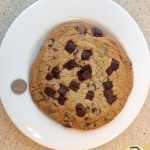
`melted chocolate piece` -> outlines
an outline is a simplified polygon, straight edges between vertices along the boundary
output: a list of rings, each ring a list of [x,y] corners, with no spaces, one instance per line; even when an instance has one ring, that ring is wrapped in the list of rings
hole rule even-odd
[[[57,92],[53,89],[49,87],[46,87],[44,91],[44,93],[50,97],[54,97],[56,93]]]
[[[54,78],[59,79],[60,77],[59,78],[60,71],[58,66],[57,66],[53,68],[51,73],[52,73]]]
[[[85,50],[82,52],[81,59],[84,60],[89,60],[92,55],[92,51],[90,50]]]
[[[72,81],[71,82],[69,88],[74,91],[77,92],[78,88],[79,90],[80,84],[81,83],[79,83],[74,80]]]
[[[117,60],[113,59],[112,58],[111,66],[114,70],[115,72],[119,67],[119,62]]]
[[[77,65],[75,61],[76,60],[71,60],[67,62],[64,66],[64,68],[68,68],[66,69],[70,70],[76,67]]]
[[[79,80],[82,81],[88,79],[92,77],[92,73],[91,75],[92,71],[91,66],[89,65],[85,65],[87,66],[82,66],[80,71],[77,73],[78,77]]]
[[[110,104],[114,103],[117,99],[117,96],[116,95],[112,97],[108,99],[107,98],[107,102]]]
[[[92,100],[94,97],[94,93],[92,91],[88,91],[88,93],[86,95],[85,99]]]
[[[47,80],[51,80],[53,78],[53,74],[52,73],[48,73],[46,77]]]
[[[113,98],[113,91],[110,89],[106,90],[104,90],[104,96],[105,96],[107,100],[111,98],[112,96]]]
[[[102,83],[105,90],[113,88],[113,86],[112,81],[107,81]]]
[[[68,42],[65,47],[65,50],[69,53],[71,54],[76,48],[76,46],[72,41],[68,41]]]
[[[65,95],[67,93],[68,89],[69,88],[65,86],[61,84],[60,83],[60,87],[58,91],[60,94]]]
[[[60,71],[58,66],[57,66],[53,68],[50,74],[49,72],[46,77],[47,80],[51,80],[53,78],[59,79],[60,78],[59,73],[60,75]]]
[[[81,103],[78,103],[76,106],[76,113],[78,117],[84,117],[86,113],[86,111],[84,107]]]
[[[85,80],[82,78],[82,74],[81,71],[78,71],[77,75],[79,80],[81,81]]]
[[[112,60],[111,64],[106,70],[106,71],[109,76],[115,71],[119,68],[119,62],[117,60],[113,59]]]
[[[85,80],[89,79],[93,76],[92,75],[89,70],[86,70],[86,71],[82,73],[82,78]]]
[[[95,27],[92,28],[92,32],[94,36],[95,37],[102,37],[103,35],[103,31]]]
[[[92,73],[92,70],[90,65],[84,65],[86,66],[82,66],[81,69],[81,73],[86,72],[84,71],[89,70],[90,73]]]
[[[57,100],[60,105],[64,105],[65,101],[66,101],[66,97],[64,97],[61,93]]]

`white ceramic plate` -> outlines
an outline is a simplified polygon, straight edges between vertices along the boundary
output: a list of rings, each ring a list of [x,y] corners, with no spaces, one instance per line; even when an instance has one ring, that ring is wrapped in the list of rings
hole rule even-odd
[[[150,58],[148,48],[144,36],[135,22],[129,15],[128,13],[115,3],[109,0],[101,1],[103,0],[40,0],[29,7],[17,18],[8,31],[2,43],[0,51],[0,66],[1,70],[0,77],[0,95],[5,109],[11,119],[18,128],[27,136],[38,143],[42,144],[42,145],[56,149],[68,150],[89,149],[103,144],[117,136],[127,128],[135,118],[141,109],[147,94],[149,88],[150,78],[150,69],[148,69],[150,65]],[[23,95],[15,95],[11,90],[10,86],[12,81],[19,78],[26,80],[29,86],[29,73],[31,65],[37,54],[43,41],[50,30],[64,20],[68,22],[77,21],[82,21],[98,25],[105,31],[108,29],[112,35],[113,35],[117,38],[124,48],[132,61],[134,73],[134,84],[132,92],[122,112],[110,123],[98,129],[89,131],[81,131],[73,129],[68,129],[63,127],[50,119],[40,111],[32,101],[29,91],[29,88]],[[72,19],[77,18],[79,19]]]

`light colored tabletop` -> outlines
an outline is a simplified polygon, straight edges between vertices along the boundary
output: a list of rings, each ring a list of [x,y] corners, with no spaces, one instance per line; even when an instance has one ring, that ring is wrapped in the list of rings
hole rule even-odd
[[[150,144],[150,90],[146,100],[146,101],[141,111],[138,116],[132,124],[120,135],[111,141],[104,145],[94,149],[95,150],[120,150],[123,143],[124,144]],[[24,135],[19,131],[8,117],[1,103],[0,101],[0,150],[50,150],[32,141]],[[131,16],[135,19],[138,24],[143,32],[145,36],[149,46],[150,48],[150,0],[113,0],[127,10]],[[0,43],[1,43],[4,36],[9,27],[16,17],[26,8],[31,4],[35,2],[37,0],[0,0]],[[147,66],[148,68],[149,70],[149,66]]]

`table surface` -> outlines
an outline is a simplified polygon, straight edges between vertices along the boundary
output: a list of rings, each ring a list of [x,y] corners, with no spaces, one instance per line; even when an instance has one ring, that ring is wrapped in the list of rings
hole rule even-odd
[[[111,141],[102,146],[96,148],[93,150],[117,150],[121,149],[122,144],[150,144],[150,90],[146,100],[146,101],[138,116],[132,124],[120,135]],[[1,103],[0,101],[0,150],[50,150],[32,141],[24,135],[19,131],[8,117]],[[143,32],[150,48],[150,0],[113,0],[120,5],[129,12],[129,13],[136,21]],[[26,8],[31,4],[35,2],[37,0],[0,0],[0,45],[6,32],[11,24],[18,15]]]

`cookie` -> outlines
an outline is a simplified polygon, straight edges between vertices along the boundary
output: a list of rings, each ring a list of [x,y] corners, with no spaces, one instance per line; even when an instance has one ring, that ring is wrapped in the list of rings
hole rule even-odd
[[[112,39],[105,35],[101,29],[85,24],[66,24],[56,29],[49,35],[41,48],[38,56],[32,66],[30,77],[30,91],[34,102],[49,116],[66,127],[86,130],[100,127],[111,121],[123,108],[131,91],[133,82],[133,76],[132,65],[127,55],[121,46]]]

